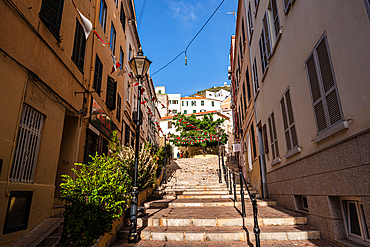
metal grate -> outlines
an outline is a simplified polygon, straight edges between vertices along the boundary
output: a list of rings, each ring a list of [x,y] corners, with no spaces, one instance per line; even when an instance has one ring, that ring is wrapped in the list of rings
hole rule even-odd
[[[24,105],[20,124],[19,131],[12,169],[10,178],[9,179],[10,182],[25,183],[32,183],[34,179],[35,171],[37,162],[40,143],[41,137],[41,133],[44,119],[44,115],[40,113],[32,108],[26,105]]]

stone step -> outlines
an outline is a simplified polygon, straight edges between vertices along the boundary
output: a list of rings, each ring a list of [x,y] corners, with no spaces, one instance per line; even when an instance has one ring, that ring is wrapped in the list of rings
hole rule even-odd
[[[246,217],[242,218],[241,213],[241,207],[207,207],[209,208],[201,207],[180,207],[156,209],[147,209],[146,212],[148,216],[142,218],[138,218],[138,225],[141,226],[212,226],[216,227],[225,226],[253,226],[254,222],[252,206],[247,204],[246,209]],[[275,225],[301,225],[307,223],[307,218],[302,214],[290,211],[280,207],[268,207],[264,206],[259,208],[258,222],[260,226]],[[129,219],[127,219],[126,225],[128,225]]]
[[[45,238],[44,241],[44,246],[49,246],[54,244],[61,238],[61,234],[53,234],[55,235],[51,235]]]
[[[141,247],[165,247],[163,246],[170,247],[187,247],[191,246],[214,247],[243,247],[248,246],[246,242],[242,241],[201,241],[203,242],[195,241],[187,241],[181,244],[177,241],[165,241],[167,242],[159,241],[155,241],[151,240],[151,241],[142,240],[137,243],[133,245],[128,245],[128,241],[124,239],[120,239],[114,244],[110,247],[122,247],[126,246]],[[302,247],[333,247],[333,245],[325,242],[321,240],[285,240],[283,241],[263,241],[263,247],[289,246]],[[251,243],[255,245],[255,242]]]
[[[151,208],[157,208],[180,207],[233,207],[235,206],[240,208],[242,204],[240,200],[235,203],[234,201],[228,198],[225,199],[221,198],[219,199],[206,200],[200,199],[179,199],[173,200],[169,199],[165,199],[148,202],[144,204],[146,208],[150,209]],[[270,206],[277,205],[276,201],[264,200],[257,200],[257,206]],[[245,205],[251,205],[251,202],[248,198],[245,202]]]
[[[175,196],[179,199],[196,198],[202,199],[213,198],[233,198],[233,195],[227,194],[187,194],[183,195],[177,195]],[[249,196],[250,195],[246,194],[244,196],[245,200],[247,198],[249,198]],[[237,198],[239,198],[242,196],[238,195],[237,194]],[[163,197],[166,198],[166,195]],[[170,195],[169,197],[171,197]]]
[[[236,226],[218,227],[216,228],[212,226],[208,227],[187,226],[167,227],[148,226],[142,230],[140,235],[142,240],[173,241],[248,241],[255,241],[255,236],[253,232],[253,227],[242,227]],[[320,239],[320,232],[311,227],[306,225],[295,225],[293,226],[276,226],[272,227],[268,226],[261,226],[260,241],[271,240],[301,240]]]

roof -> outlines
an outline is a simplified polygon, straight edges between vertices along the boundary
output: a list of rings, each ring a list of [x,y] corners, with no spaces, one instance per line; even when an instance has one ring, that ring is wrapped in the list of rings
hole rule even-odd
[[[200,112],[188,114],[185,114],[185,116],[189,116],[194,115],[199,116],[209,114],[216,114],[228,119],[230,118],[226,116],[217,111],[207,111],[205,112]],[[173,119],[174,116],[169,116],[165,117],[162,117],[160,120],[160,121]]]

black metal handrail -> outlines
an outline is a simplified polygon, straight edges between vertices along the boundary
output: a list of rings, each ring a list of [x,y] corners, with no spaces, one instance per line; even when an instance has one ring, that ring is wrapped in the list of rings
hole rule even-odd
[[[251,193],[249,189],[241,169],[239,167],[240,186],[240,190],[242,206],[242,217],[246,217],[245,208],[244,193],[243,184],[244,184],[247,190],[250,199],[252,204],[254,221],[254,226],[253,231],[255,235],[256,245],[256,247],[260,247],[260,229],[258,225],[258,211],[256,195],[253,193]],[[234,196],[234,200],[236,203],[237,199],[236,192],[236,188],[235,175],[239,175],[235,172],[231,170],[231,173],[229,168],[229,172],[230,176],[232,173],[233,177]],[[230,182],[230,193],[231,191],[231,180]]]

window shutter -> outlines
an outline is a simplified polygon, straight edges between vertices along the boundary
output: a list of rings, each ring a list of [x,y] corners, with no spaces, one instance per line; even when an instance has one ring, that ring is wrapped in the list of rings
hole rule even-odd
[[[324,38],[317,47],[317,53],[318,59],[321,75],[323,86],[326,103],[327,108],[329,116],[330,125],[333,125],[338,122],[342,120],[342,116],[340,108],[339,101],[336,90],[335,85],[332,69],[326,44],[326,39]]]
[[[247,67],[246,74],[246,80],[247,88],[248,102],[251,100],[251,95],[250,84],[249,75],[249,71]]]
[[[101,88],[102,75],[103,65],[98,56],[97,54],[96,56],[95,68],[94,75],[94,82],[93,87],[99,96],[100,96]]]
[[[126,17],[125,13],[122,2],[121,4],[121,11],[120,16],[121,22],[123,29],[124,33],[125,31],[125,29]]]
[[[273,134],[271,119],[271,115],[268,120],[270,136],[270,140],[272,152],[272,157],[274,160],[276,156],[275,151],[273,144],[274,143]]]
[[[318,131],[320,132],[325,129],[327,128],[327,126],[325,114],[321,95],[321,91],[318,80],[315,64],[314,57],[314,53],[312,53],[306,63],[306,66],[308,74],[312,97],[314,110],[317,124]]]
[[[276,157],[279,157],[279,155],[278,145],[277,138],[276,128],[275,123],[274,114],[273,112],[271,116],[272,118],[272,124],[274,136],[274,140],[276,140],[274,147],[275,145],[275,149]]]
[[[256,158],[257,156],[256,147],[255,136],[254,129],[254,125],[252,121],[251,128],[251,136],[252,142],[253,154],[253,158]]]
[[[107,89],[106,104],[109,110],[114,110],[116,106],[116,98],[117,82],[114,81],[113,78],[112,78],[108,76],[107,85]]]
[[[278,13],[276,0],[271,0],[272,10],[275,32],[275,37],[277,37],[280,31],[280,25]]]
[[[262,128],[263,135],[264,145],[264,149],[265,153],[269,153],[268,142],[267,135],[266,124],[264,124]]]
[[[59,29],[60,21],[63,8],[63,6],[64,0],[44,0],[42,4],[41,10],[39,15],[42,20],[46,23],[57,29]]]
[[[270,55],[271,51],[271,41],[269,31],[269,23],[268,21],[267,10],[263,18],[264,35],[265,39],[266,55],[267,59]]]
[[[244,18],[243,19],[242,17],[242,30],[243,44],[246,40],[245,35],[245,33]]]

